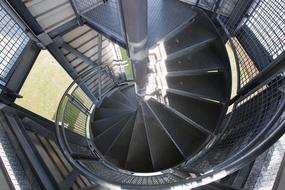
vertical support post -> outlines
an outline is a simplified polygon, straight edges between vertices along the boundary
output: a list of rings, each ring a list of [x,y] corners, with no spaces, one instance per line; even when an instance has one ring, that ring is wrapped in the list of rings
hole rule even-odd
[[[128,44],[130,56],[132,62],[134,66],[135,80],[137,93],[144,96],[147,80],[148,57],[147,42],[147,32],[148,28],[147,17],[147,0],[121,0],[121,5],[122,13],[124,17],[126,32],[128,39]]]
[[[101,91],[102,86],[102,82],[101,78],[102,80],[101,74],[101,70],[99,70],[99,82],[98,80],[99,84],[98,89],[99,87],[98,91],[99,95],[99,99],[101,99],[102,92]]]
[[[103,39],[102,34],[98,33],[98,65],[101,65],[102,63],[102,47]]]

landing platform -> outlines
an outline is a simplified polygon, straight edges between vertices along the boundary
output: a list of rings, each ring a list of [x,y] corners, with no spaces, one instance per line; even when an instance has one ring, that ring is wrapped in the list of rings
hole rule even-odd
[[[194,18],[196,14],[191,8],[191,6],[185,3],[183,3],[177,0],[148,0],[148,47],[152,47],[154,45],[158,42],[164,39],[167,35],[180,26],[188,22]],[[82,17],[92,26],[109,36],[114,37],[117,41],[125,43],[124,38],[124,34],[122,24],[122,19],[120,15],[119,6],[118,2],[115,0],[110,0],[105,3],[95,8],[83,13]]]

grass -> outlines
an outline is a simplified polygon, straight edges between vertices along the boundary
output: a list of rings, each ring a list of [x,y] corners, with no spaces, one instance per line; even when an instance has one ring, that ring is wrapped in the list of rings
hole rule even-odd
[[[129,80],[133,80],[133,71],[131,61],[127,55],[127,53],[125,49],[121,48],[120,49],[121,55],[123,60],[126,61],[127,61],[127,66],[125,66],[125,73],[128,81]]]
[[[46,50],[42,50],[37,59],[24,84],[20,92],[20,93],[24,98],[15,100],[17,104],[41,116],[54,121],[58,105],[63,94],[68,87],[71,83],[72,79],[60,65],[50,53]],[[125,68],[126,76],[128,80],[133,80],[133,72],[131,62],[127,55],[126,51],[122,47],[121,49],[122,59],[128,62]]]
[[[36,61],[25,82],[20,92],[20,93],[24,98],[15,100],[17,104],[48,119],[50,120],[54,120],[56,111],[60,100],[63,94],[68,87],[72,81],[72,79],[48,51],[42,50]]]

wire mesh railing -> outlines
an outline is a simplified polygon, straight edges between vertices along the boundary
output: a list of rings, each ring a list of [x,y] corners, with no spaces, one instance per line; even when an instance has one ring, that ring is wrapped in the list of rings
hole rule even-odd
[[[223,24],[223,26],[229,33],[229,37],[232,41],[232,47],[236,52],[236,56],[239,66],[239,86],[243,87],[257,75],[273,63],[275,59],[279,57],[285,51],[285,17],[284,12],[285,6],[285,2],[281,0],[228,0],[182,0],[184,1],[201,8],[215,13]]]
[[[27,44],[29,40],[29,38],[23,30],[19,25],[10,15],[4,8],[0,3],[0,84],[3,85],[8,81],[15,68],[16,64],[16,62],[20,56],[23,50]]]
[[[200,175],[216,169],[224,167],[231,161],[235,161],[235,159],[241,158],[247,152],[259,146],[261,141],[265,139],[268,133],[273,131],[280,127],[279,123],[283,123],[285,118],[281,116],[284,111],[285,95],[285,78],[284,71],[280,71],[277,75],[273,76],[262,84],[257,87],[236,102],[236,107],[227,126],[220,139],[212,148],[199,159],[186,166],[188,168],[193,172]],[[253,160],[256,157],[252,157]]]
[[[285,18],[284,16],[285,2],[279,0],[275,1],[271,0],[263,0],[243,1],[241,0],[236,2],[236,7],[229,17],[225,17],[220,15],[218,16],[223,24],[225,29],[229,32],[231,40],[233,41],[233,48],[236,52],[239,67],[240,83],[240,87],[243,87],[262,71],[269,67],[285,50]]]
[[[226,116],[222,132],[209,145],[205,146],[202,152],[193,158],[189,158],[178,166],[165,171],[149,175],[147,174],[142,175],[119,169],[107,161],[98,153],[90,135],[90,120],[95,103],[116,85],[106,83],[102,86],[99,81],[103,81],[111,75],[87,75],[82,78],[86,85],[90,83],[93,99],[86,95],[82,95],[82,90],[77,92],[82,83],[78,80],[69,88],[61,102],[57,116],[57,135],[66,155],[73,164],[88,177],[111,188],[128,188],[132,189],[145,188],[153,189],[174,188],[193,188],[219,179],[239,169],[244,165],[252,161],[278,139],[285,131],[285,119],[284,115],[285,103],[285,79],[284,66],[279,71],[269,76],[263,77],[261,82],[255,85],[247,92],[232,102],[234,109]],[[255,0],[251,1],[239,0],[225,1],[221,0],[205,1],[207,0],[190,1],[198,6],[216,13],[218,20],[227,34],[228,39],[234,52],[239,78],[238,82],[241,89],[250,84],[258,76],[263,75],[263,71],[273,64],[279,64],[275,61],[284,53],[284,17],[278,16],[274,21],[265,14],[280,10],[278,14],[283,15],[285,6],[283,2],[268,0]],[[74,114],[67,110],[76,110]],[[86,81],[92,78],[92,83]],[[71,134],[63,131],[71,131]],[[76,114],[79,110],[80,114]]]

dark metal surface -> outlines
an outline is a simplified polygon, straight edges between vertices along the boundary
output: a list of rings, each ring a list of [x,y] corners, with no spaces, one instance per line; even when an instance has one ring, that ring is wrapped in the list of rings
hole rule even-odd
[[[266,2],[262,0],[246,1],[240,0],[236,2],[236,7],[233,12],[229,17],[221,17],[221,20],[223,20],[224,26],[229,32],[232,38],[233,44],[235,50],[240,72],[240,86],[243,87],[254,78],[262,71],[274,64],[276,59],[281,56],[284,49],[284,40],[280,40],[284,37],[284,25],[283,27],[284,19],[280,14],[283,14],[282,7],[284,11],[284,2],[278,1],[272,1]],[[275,15],[274,20],[273,17],[267,15]]]
[[[50,189],[57,189],[58,187],[54,179],[49,172],[46,172],[47,168],[42,159],[37,152],[31,142],[27,137],[27,134],[23,131],[23,127],[21,123],[19,123],[19,119],[14,116],[10,115],[6,115],[7,122],[8,121],[9,121],[11,129],[19,141],[20,144],[24,152],[30,163],[34,168],[37,176],[40,180],[43,186],[43,188]]]
[[[278,119],[284,110],[284,73],[282,67],[277,67],[278,74],[270,72],[261,76],[257,83],[255,82],[245,91],[233,101],[234,107],[233,111],[228,115],[228,119],[221,134],[208,146],[204,147],[205,152],[201,153],[201,157],[197,156],[195,159],[181,165],[174,169],[192,174],[186,178],[181,176],[177,177],[175,171],[172,173],[155,174],[154,176],[138,176],[120,170],[106,162],[101,163],[96,160],[86,160],[80,162],[71,158],[65,150],[69,151],[68,147],[64,149],[68,160],[81,170],[87,176],[97,181],[103,185],[128,188],[136,188],[136,185],[143,185],[143,187],[150,188],[188,187],[189,188],[202,185],[207,177],[209,183],[220,178],[227,174],[235,171],[245,164],[251,162],[256,156],[262,152],[276,140],[284,131],[284,119]],[[240,70],[241,87],[245,85],[263,69],[268,65],[258,62],[261,60],[272,65],[272,61],[282,54],[269,44],[277,42],[273,40],[266,40],[265,33],[270,33],[260,20],[251,21],[259,23],[259,26],[264,33],[254,31],[251,25],[241,28],[240,21],[243,16],[240,14],[236,20],[232,18],[231,22],[235,22],[235,27],[228,30],[233,39],[232,45],[238,46],[236,54]],[[177,115],[173,114],[167,113],[168,108],[152,104],[151,106],[169,132],[175,137],[175,142],[178,148],[184,150],[186,154],[191,154],[185,145],[194,145],[194,147],[198,147],[196,138],[206,139],[202,133],[191,136],[196,131],[187,132],[190,128]],[[209,2],[200,0],[196,5],[213,10],[222,15],[226,27],[230,26],[227,19],[229,15],[234,18],[239,10],[233,10],[235,3],[232,1],[222,7],[216,4],[224,1],[213,1]],[[167,49],[171,52],[175,52],[178,48],[184,48],[191,43],[187,44],[189,40],[182,37],[180,47],[179,45],[180,41],[173,38],[173,50]],[[57,134],[59,139],[61,139],[61,147],[65,147],[64,143],[72,140],[61,135],[61,130],[65,130],[63,127],[65,122],[63,122],[63,126],[57,125]],[[191,82],[184,85],[182,81],[190,81],[185,78],[182,80],[177,80],[171,87],[176,88],[180,86],[180,91],[185,90],[185,87],[193,87]],[[196,76],[197,80],[197,85],[202,82],[206,84],[212,81],[210,75],[215,76],[219,74],[208,74],[205,80],[202,75]],[[171,127],[178,125],[185,129],[183,133],[175,134]],[[255,11],[260,12],[258,8],[253,8],[245,20],[252,18],[254,20]],[[83,118],[80,125],[77,122],[74,129],[80,126],[86,124],[86,118]],[[205,85],[205,89],[197,88],[199,91],[204,93],[212,87]],[[91,149],[86,148],[79,150],[89,155]],[[86,135],[85,129],[80,128],[78,133],[84,136]],[[220,98],[224,96],[220,92],[217,94],[212,94],[216,98]],[[216,79],[214,84],[219,84],[223,80]],[[214,31],[207,28],[204,34]],[[254,42],[246,47],[244,44],[249,42]],[[94,155],[105,161],[103,157],[100,155]],[[91,148],[92,151],[96,152],[96,146]],[[135,152],[143,151],[132,148]],[[243,14],[249,12],[243,9]],[[243,72],[249,68],[249,72],[245,73]],[[141,131],[142,136],[139,138],[144,138],[143,132]],[[279,51],[283,49],[276,46]],[[195,34],[202,30],[196,30]],[[204,35],[200,39],[206,39]],[[243,56],[245,61],[241,62]],[[85,110],[79,109],[82,113]],[[232,9],[227,12],[227,8]],[[245,35],[241,35],[241,30]],[[223,89],[220,85],[218,89]],[[193,153],[197,152],[194,148]],[[64,99],[61,103],[63,106]],[[264,16],[260,16],[262,20]],[[259,8],[264,8],[265,5]],[[138,159],[141,157],[134,157]],[[161,186],[154,186],[158,184]]]
[[[189,22],[195,18],[196,14],[191,8],[191,7],[186,5],[181,2],[174,0],[148,0],[148,32],[147,30],[148,36],[148,47],[154,46],[157,42],[162,41],[169,35],[174,32],[180,27]]]
[[[149,144],[150,153],[151,155],[153,168],[157,171],[172,167],[183,160],[183,157],[172,141],[169,137],[167,133],[165,132],[163,127],[159,121],[153,114],[148,105],[144,102],[141,104],[142,110],[145,126],[147,139]]]
[[[229,162],[235,158],[243,152],[250,151],[254,146],[258,146],[257,141],[262,135],[266,136],[270,132],[279,127],[278,125],[273,126],[273,123],[277,121],[278,117],[283,110],[284,94],[283,90],[284,86],[284,75],[281,73],[265,83],[266,85],[261,85],[253,91],[249,93],[238,101],[237,107],[227,128],[224,134],[218,143],[208,152],[206,157],[200,159],[189,165],[194,171],[198,171],[202,173],[214,167],[225,166],[224,162]],[[269,128],[268,124],[272,123],[273,118],[275,119]],[[219,157],[214,156],[219,154]]]
[[[6,174],[7,182],[9,183],[10,189],[24,188],[29,189],[33,187],[40,188],[39,184],[35,176],[32,171],[32,167],[28,163],[28,162],[23,153],[19,145],[18,141],[15,140],[15,135],[11,131],[2,111],[0,114],[1,121],[0,124],[0,130],[1,156],[0,160],[1,164],[1,170]]]
[[[145,128],[146,127],[144,121],[142,109],[143,108],[139,107],[137,112],[133,130],[133,133],[130,142],[129,150],[127,155],[127,159],[125,164],[125,168],[130,171],[146,172],[150,172],[154,169],[152,164],[152,160],[150,152],[150,148],[148,143],[147,136]]]
[[[81,14],[81,16],[92,26],[93,26],[108,36],[115,39],[123,44],[125,43],[124,28],[122,21],[122,15],[120,9],[119,1],[114,0],[110,0],[92,9],[87,9],[89,10]],[[81,4],[87,1],[80,1],[80,5]]]
[[[0,21],[1,19],[0,28],[0,60],[1,64],[0,71],[0,78],[2,85],[6,83],[10,78],[16,66],[16,64],[15,64],[17,60],[21,55],[23,50],[29,41],[30,40],[29,38],[19,25],[0,4]]]

